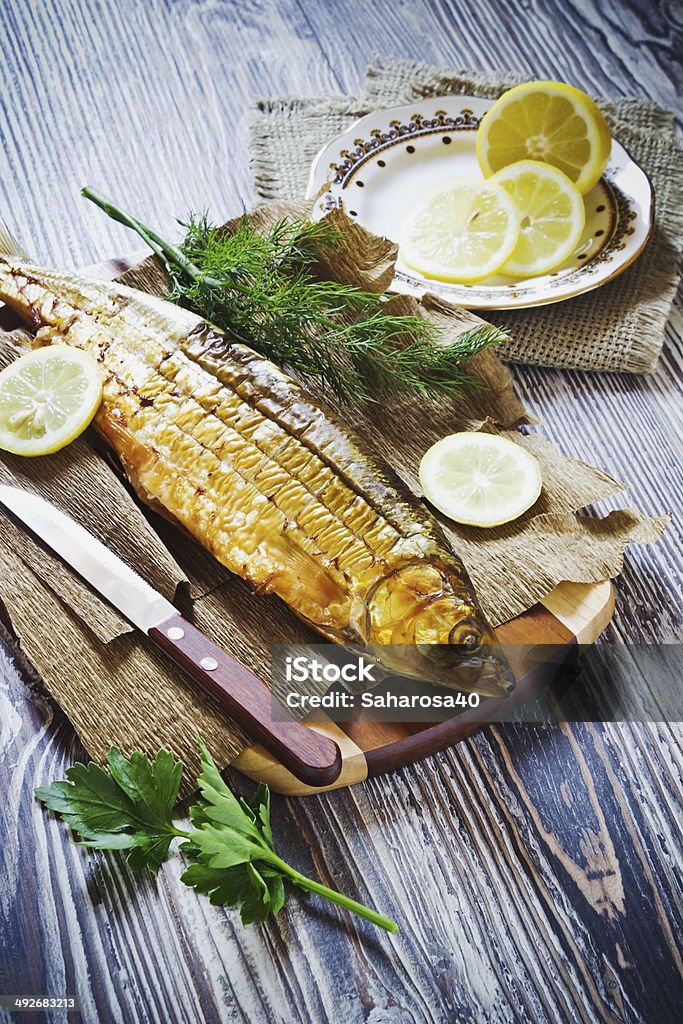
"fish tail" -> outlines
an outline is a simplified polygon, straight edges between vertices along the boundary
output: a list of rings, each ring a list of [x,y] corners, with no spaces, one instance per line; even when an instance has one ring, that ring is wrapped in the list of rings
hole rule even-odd
[[[7,261],[8,258],[18,258],[22,260],[28,260],[29,256],[23,247],[13,235],[2,219],[0,219],[0,260]]]

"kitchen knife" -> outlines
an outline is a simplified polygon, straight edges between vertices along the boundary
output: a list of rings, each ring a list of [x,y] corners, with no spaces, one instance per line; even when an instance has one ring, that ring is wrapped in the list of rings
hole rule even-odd
[[[273,710],[277,702],[268,687],[252,672],[215,644],[179,614],[175,607],[78,523],[42,498],[21,489],[0,484],[0,503],[56,553],[131,622],[142,631],[230,714],[256,740],[301,781],[312,786],[327,786],[338,778],[342,765],[340,750],[333,741],[297,722],[281,704],[283,721],[273,721]]]

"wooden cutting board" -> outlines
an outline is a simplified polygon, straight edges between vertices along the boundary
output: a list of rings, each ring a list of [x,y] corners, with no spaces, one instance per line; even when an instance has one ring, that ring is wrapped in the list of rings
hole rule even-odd
[[[494,702],[497,710],[512,710],[549,681],[552,674],[546,665],[540,672],[537,661],[529,658],[530,646],[553,645],[552,659],[557,665],[570,657],[577,644],[591,644],[607,626],[614,611],[614,592],[611,580],[593,584],[563,582],[540,603],[496,629],[497,638],[504,645],[517,679],[517,685],[511,695],[503,700],[484,700],[479,710],[465,712],[447,721],[436,723],[395,723],[362,721],[337,724],[318,714],[315,721],[305,723],[335,739],[342,753],[343,765],[341,774],[334,784],[324,789],[341,788],[407,765],[454,744],[481,728],[482,709],[487,705],[487,716]],[[304,785],[260,746],[255,745],[242,752],[233,765],[254,780],[267,782],[273,791],[299,796],[325,791]]]

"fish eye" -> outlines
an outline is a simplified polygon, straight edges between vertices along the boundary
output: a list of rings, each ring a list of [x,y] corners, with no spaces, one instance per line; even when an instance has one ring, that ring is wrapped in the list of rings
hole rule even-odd
[[[463,654],[470,655],[477,653],[482,645],[483,637],[481,632],[471,620],[464,620],[453,627],[449,635],[449,644],[457,646],[461,649]]]

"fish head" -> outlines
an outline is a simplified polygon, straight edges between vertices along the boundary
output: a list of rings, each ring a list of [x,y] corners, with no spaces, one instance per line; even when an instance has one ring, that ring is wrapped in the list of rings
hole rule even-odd
[[[376,645],[390,645],[378,656],[390,671],[413,678],[422,678],[450,688],[496,696],[504,695],[514,684],[514,678],[492,628],[476,602],[464,568],[460,571],[431,563],[412,563],[393,571],[375,584],[366,599],[366,636],[376,655],[379,649]]]

